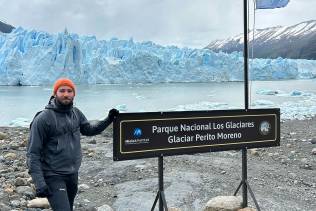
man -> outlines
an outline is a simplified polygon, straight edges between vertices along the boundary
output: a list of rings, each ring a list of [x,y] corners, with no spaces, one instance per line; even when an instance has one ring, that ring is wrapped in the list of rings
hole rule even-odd
[[[88,122],[86,118],[80,110],[73,106],[73,101],[76,91],[74,83],[70,80],[65,78],[61,78],[55,82],[53,89],[53,95],[45,109],[37,114],[31,124],[30,131],[30,137],[27,152],[27,164],[34,183],[36,188],[36,195],[39,197],[47,197],[51,206],[54,211],[72,211],[74,201],[78,188],[78,171],[81,164],[82,155],[80,141],[80,134],[88,136],[99,134],[112,122],[119,112],[115,109],[111,109],[108,115],[104,120],[100,121],[93,125]]]

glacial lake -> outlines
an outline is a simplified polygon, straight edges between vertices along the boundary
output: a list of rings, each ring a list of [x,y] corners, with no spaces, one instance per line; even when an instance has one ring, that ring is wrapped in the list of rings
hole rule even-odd
[[[169,111],[198,110],[244,109],[244,82],[223,82],[219,83],[213,82],[211,83],[180,83],[146,84],[106,85],[78,85],[75,100],[75,106],[82,110],[88,119],[99,119],[104,118],[107,114],[108,110],[114,107],[123,112]],[[249,83],[250,93],[250,108],[258,108],[277,107],[281,108],[282,118],[287,119],[297,118],[302,119],[316,115],[316,79],[311,80],[266,81],[254,81]],[[0,126],[27,126],[37,111],[42,110],[47,103],[52,92],[52,86],[0,86]]]

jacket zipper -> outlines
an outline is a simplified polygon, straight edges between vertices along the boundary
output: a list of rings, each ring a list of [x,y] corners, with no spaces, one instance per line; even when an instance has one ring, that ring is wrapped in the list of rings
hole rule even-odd
[[[71,130],[71,134],[73,137],[73,122],[70,120],[68,119],[71,117],[66,116],[67,120],[70,125]],[[71,138],[70,142],[71,154],[73,153],[74,149],[73,141]],[[72,157],[72,161],[71,170],[74,171],[75,169],[74,165],[75,163],[74,159]]]

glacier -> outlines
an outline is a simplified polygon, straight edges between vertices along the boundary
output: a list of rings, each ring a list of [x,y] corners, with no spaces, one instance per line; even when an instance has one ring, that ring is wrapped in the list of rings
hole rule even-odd
[[[207,49],[179,48],[175,46],[162,46],[149,41],[145,42],[135,42],[132,38],[128,40],[122,40],[115,38],[108,40],[97,40],[95,36],[83,36],[75,34],[71,34],[66,31],[56,34],[50,34],[46,32],[26,29],[19,27],[7,34],[0,32],[0,85],[43,85],[52,84],[58,77],[68,77],[78,84],[119,84],[185,82],[236,81],[243,81],[243,56],[241,52],[234,52],[230,54],[221,52],[217,53]],[[253,59],[249,62],[250,66],[250,71],[249,75],[251,80],[274,80],[307,79],[316,78],[316,61],[311,60],[278,59]]]

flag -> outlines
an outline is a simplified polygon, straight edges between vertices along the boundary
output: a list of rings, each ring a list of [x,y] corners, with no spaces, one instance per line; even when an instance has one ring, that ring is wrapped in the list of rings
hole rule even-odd
[[[289,0],[256,0],[256,9],[271,9],[285,7],[289,2]]]

